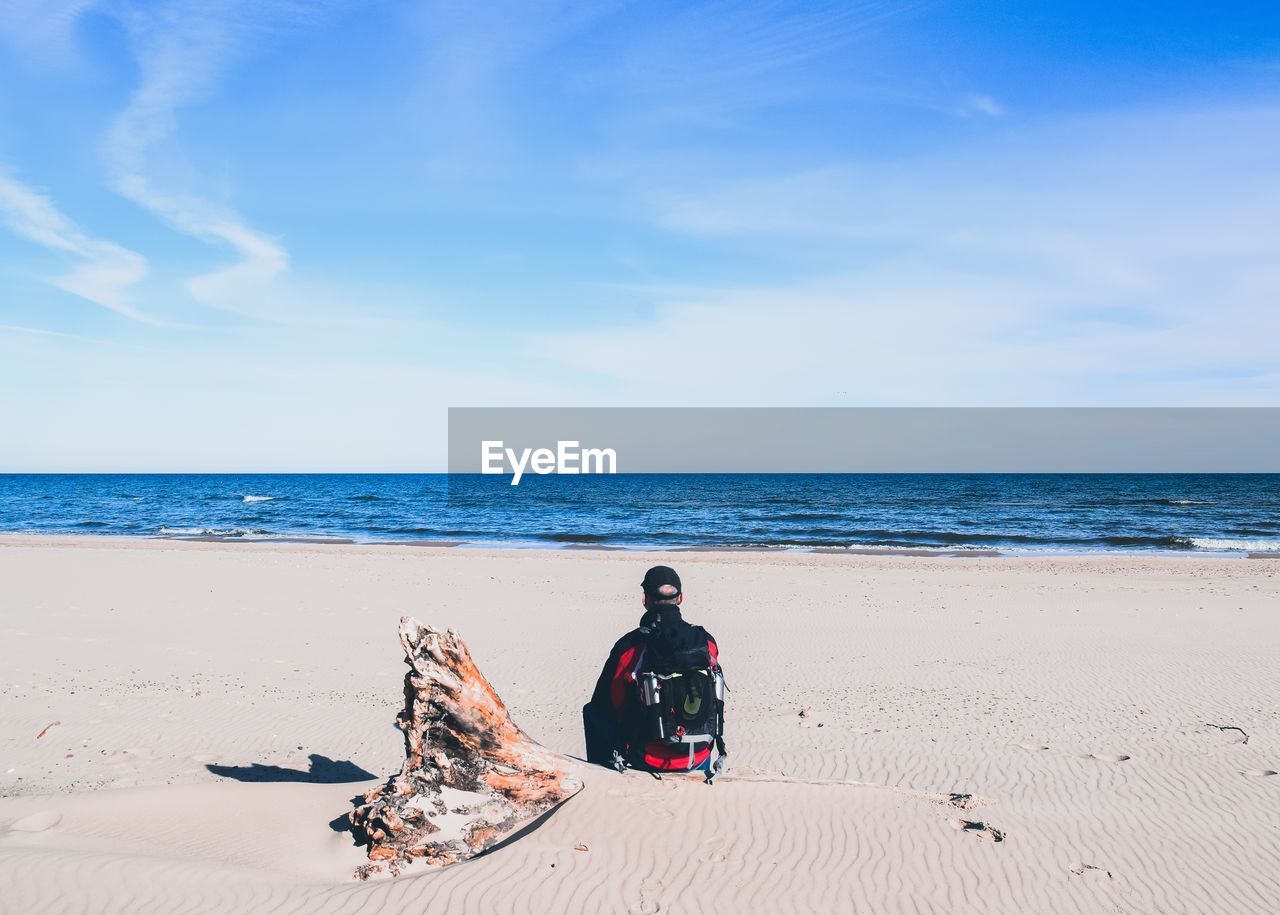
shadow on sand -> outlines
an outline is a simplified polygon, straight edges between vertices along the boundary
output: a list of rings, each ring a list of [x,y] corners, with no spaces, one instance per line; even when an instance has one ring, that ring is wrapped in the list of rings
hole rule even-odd
[[[240,781],[260,783],[283,782],[334,784],[367,781],[379,777],[348,760],[337,761],[318,754],[310,754],[308,758],[310,762],[307,770],[292,769],[276,766],[254,763],[247,766],[231,766],[212,764],[206,766],[207,770],[215,775]]]

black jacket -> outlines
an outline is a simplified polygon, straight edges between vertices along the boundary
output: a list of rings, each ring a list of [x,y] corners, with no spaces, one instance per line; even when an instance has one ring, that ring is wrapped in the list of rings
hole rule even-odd
[[[706,646],[713,662],[718,663],[718,647],[713,637],[704,628],[684,621],[678,605],[659,605],[646,610],[638,626],[617,641],[603,667],[589,703],[584,708],[588,761],[609,764],[614,750],[626,756],[634,741],[628,734],[635,705],[633,670],[642,655],[659,659],[679,652]]]

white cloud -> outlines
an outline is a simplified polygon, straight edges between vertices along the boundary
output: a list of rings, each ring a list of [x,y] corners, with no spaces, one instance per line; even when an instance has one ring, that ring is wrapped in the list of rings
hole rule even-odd
[[[1264,300],[1237,301],[1216,311],[1187,309],[1185,299],[1176,302],[1183,313],[1163,323],[1134,319],[1122,309],[1082,317],[1071,313],[1097,291],[1086,282],[1048,285],[947,269],[912,259],[873,272],[836,276],[804,284],[713,289],[664,302],[652,320],[601,329],[540,334],[529,342],[535,354],[585,375],[584,396],[618,405],[886,405],[1009,406],[1090,405],[1269,405],[1280,397],[1273,341],[1280,338],[1280,317],[1264,306],[1280,294],[1278,283]]]
[[[784,102],[820,97],[832,91],[848,92],[847,84],[837,87],[821,67],[835,56],[863,55],[857,44],[871,40],[885,25],[909,10],[909,5],[871,0],[825,4],[773,0],[769,2],[678,4],[627,29],[625,40],[616,46],[608,42],[594,49],[589,72],[615,80],[623,93],[648,100],[645,117],[697,123],[723,122],[739,113]]]
[[[957,110],[958,114],[965,117],[970,117],[978,115],[994,118],[1002,117],[1005,113],[1005,108],[997,101],[988,95],[974,93],[964,96]]]
[[[226,69],[255,46],[289,26],[300,23],[320,5],[291,2],[238,2],[215,4],[189,2],[128,12],[124,17],[140,72],[140,81],[127,108],[117,118],[107,140],[107,152],[117,191],[184,233],[207,242],[231,247],[241,258],[236,264],[191,278],[186,287],[193,297],[207,305],[245,313],[259,313],[271,282],[289,270],[289,255],[277,239],[252,227],[238,212],[199,193],[176,190],[155,179],[158,147],[175,136],[177,111],[211,96]]]
[[[50,198],[0,171],[0,214],[14,233],[51,250],[72,256],[78,261],[66,275],[48,280],[53,285],[136,320],[151,321],[149,317],[130,305],[125,294],[127,289],[144,278],[148,268],[144,257],[115,243],[87,235],[75,222],[59,211]]]
[[[547,360],[591,375],[590,386],[622,401],[787,404],[1266,404],[1280,399],[1280,374],[1273,341],[1280,338],[1280,242],[1272,229],[1280,198],[1280,180],[1268,152],[1280,138],[1280,112],[1265,110],[1136,114],[1025,127],[1014,137],[985,137],[970,147],[878,163],[840,163],[793,174],[765,175],[669,192],[654,200],[654,215],[663,229],[733,251],[743,264],[758,259],[754,271],[791,272],[796,279],[743,282],[695,292],[657,294],[655,319],[606,329],[539,335],[530,346]]]
[[[11,46],[18,55],[46,65],[65,65],[74,61],[73,40],[74,24],[81,14],[99,4],[101,0],[6,0],[0,7],[0,39]]]

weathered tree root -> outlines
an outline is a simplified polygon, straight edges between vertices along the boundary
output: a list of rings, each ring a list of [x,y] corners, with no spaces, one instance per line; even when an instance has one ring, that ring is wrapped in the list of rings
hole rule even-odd
[[[406,615],[400,620],[399,635],[410,669],[404,682],[405,706],[396,719],[405,736],[406,759],[400,773],[364,795],[363,800],[348,816],[357,839],[368,844],[369,863],[355,872],[362,879],[385,869],[395,876],[414,859],[442,866],[469,858],[496,844],[582,789],[581,780],[570,776],[571,761],[533,741],[514,724],[506,707],[474,663],[464,642],[452,629],[445,634]]]

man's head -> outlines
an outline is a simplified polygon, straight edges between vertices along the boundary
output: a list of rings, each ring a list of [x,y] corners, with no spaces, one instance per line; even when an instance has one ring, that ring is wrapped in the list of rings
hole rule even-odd
[[[682,602],[683,596],[680,578],[672,568],[660,565],[650,568],[642,581],[643,603],[646,608],[664,604],[677,605]]]

